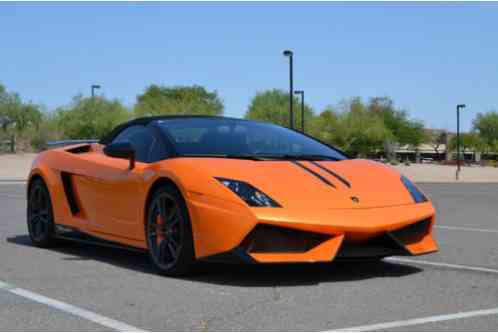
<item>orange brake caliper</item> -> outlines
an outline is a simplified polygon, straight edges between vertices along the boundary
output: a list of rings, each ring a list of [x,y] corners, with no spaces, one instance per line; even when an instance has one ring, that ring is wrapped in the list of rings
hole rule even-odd
[[[163,231],[161,230],[163,225],[163,222],[159,213],[156,218],[156,233],[157,237],[156,238],[157,246],[159,246],[164,239],[163,235]]]

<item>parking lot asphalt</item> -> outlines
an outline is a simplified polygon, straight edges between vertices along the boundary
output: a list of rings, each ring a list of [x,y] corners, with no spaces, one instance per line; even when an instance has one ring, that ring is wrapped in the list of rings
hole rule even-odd
[[[498,327],[498,184],[419,184],[435,203],[439,218],[434,232],[441,250],[437,253],[410,259],[404,262],[389,259],[379,262],[356,262],[315,265],[240,266],[203,264],[191,277],[171,278],[156,274],[145,255],[116,249],[65,242],[53,249],[39,249],[32,246],[27,235],[25,217],[25,188],[23,184],[0,184],[0,331],[40,330],[45,331],[86,331],[131,329],[154,330],[297,330],[376,329],[400,331],[441,330],[497,331]]]

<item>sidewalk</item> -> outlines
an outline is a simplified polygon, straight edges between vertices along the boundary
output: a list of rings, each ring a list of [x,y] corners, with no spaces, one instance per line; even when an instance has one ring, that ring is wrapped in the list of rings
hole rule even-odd
[[[416,182],[456,182],[456,166],[448,166],[428,164],[413,164],[409,166],[401,165],[393,166],[404,175]],[[498,183],[498,168],[474,166],[470,167],[466,166],[462,166],[458,182],[481,183]]]
[[[25,154],[10,154],[0,155],[0,183],[4,183],[10,181],[23,181],[27,179],[30,169],[32,162],[37,155],[33,153],[27,153]]]

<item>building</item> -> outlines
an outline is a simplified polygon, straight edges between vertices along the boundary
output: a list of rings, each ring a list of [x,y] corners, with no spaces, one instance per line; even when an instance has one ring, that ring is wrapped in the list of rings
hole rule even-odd
[[[448,151],[448,144],[452,138],[456,136],[456,133],[448,132],[436,129],[426,129],[427,137],[432,139],[432,142],[427,142],[423,143],[416,148],[412,146],[408,145],[401,146],[397,145],[394,150],[397,159],[403,161],[409,160],[413,162],[426,160],[431,161],[456,160],[456,151]],[[498,154],[494,153],[490,153],[482,154],[483,153],[467,149],[463,152],[462,159],[469,162],[479,162],[483,159],[496,159]]]

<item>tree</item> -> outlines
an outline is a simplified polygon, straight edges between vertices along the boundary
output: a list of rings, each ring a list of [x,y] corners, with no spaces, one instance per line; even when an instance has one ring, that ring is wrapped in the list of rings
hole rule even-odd
[[[424,130],[424,126],[423,123],[416,121],[408,121],[404,130],[404,134],[406,142],[411,146],[412,146],[415,151],[416,157],[416,162],[420,162],[419,146],[428,139],[426,134]]]
[[[317,116],[312,119],[311,125],[309,131],[310,134],[320,140],[330,145],[341,147],[344,145],[344,133],[341,122],[340,115],[329,106],[322,112]]]
[[[378,115],[382,120],[385,126],[389,131],[391,135],[386,136],[387,141],[384,144],[385,147],[394,147],[394,142],[400,145],[411,145],[415,150],[418,157],[418,146],[422,143],[427,140],[424,130],[424,125],[421,121],[413,120],[408,117],[408,113],[404,110],[396,109],[392,100],[388,97],[375,97],[370,99],[367,108],[369,112]],[[393,156],[395,152],[391,151],[388,151],[388,155]]]
[[[435,152],[438,157],[439,157],[440,153],[440,147],[447,144],[447,139],[448,135],[446,131],[428,130],[427,135],[428,140],[429,138],[429,144],[431,145]]]
[[[265,121],[280,125],[281,126],[290,127],[289,104],[289,94],[279,89],[273,89],[257,93],[251,101],[245,116],[246,119]],[[300,100],[295,96],[293,96],[293,101],[295,128],[300,128],[301,120],[301,111]],[[304,112],[305,116],[305,125],[310,124],[313,117],[313,113],[312,108],[305,104]]]
[[[62,132],[65,138],[72,139],[99,139],[119,124],[129,119],[130,114],[126,108],[117,100],[109,100],[104,97],[86,98],[80,95],[73,97],[72,103],[68,106],[59,108],[55,110],[55,117],[58,127]]]
[[[12,122],[17,133],[22,133],[30,128],[38,128],[39,125],[42,119],[42,114],[40,110],[40,107],[30,102],[26,103],[21,100],[20,96],[16,93],[8,93],[4,86],[0,84],[0,116],[7,118]]]
[[[473,122],[473,126],[474,130],[478,133],[485,145],[485,149],[497,152],[498,146],[498,112],[494,111],[493,112],[483,113],[478,113],[476,117]]]
[[[474,132],[467,133],[460,133],[460,148],[463,153],[470,151],[480,152],[484,149],[485,143],[481,138],[478,133]],[[453,136],[450,140],[449,145],[449,149],[456,152],[457,146],[457,137]]]
[[[37,152],[46,149],[48,141],[54,141],[64,139],[62,131],[59,127],[59,120],[57,116],[58,114],[54,112],[44,112],[39,128],[30,135],[30,144]]]
[[[341,104],[342,109],[340,121],[343,132],[343,149],[350,154],[364,157],[378,150],[382,150],[384,141],[388,140],[391,135],[380,117],[374,113],[368,111],[360,98],[354,98]]]
[[[203,86],[183,86],[167,87],[156,85],[150,85],[145,92],[137,97],[137,104],[135,105],[134,112],[136,116],[149,116],[182,114],[199,115],[219,115],[223,114],[224,106],[222,101],[216,91],[212,92],[207,91]]]

